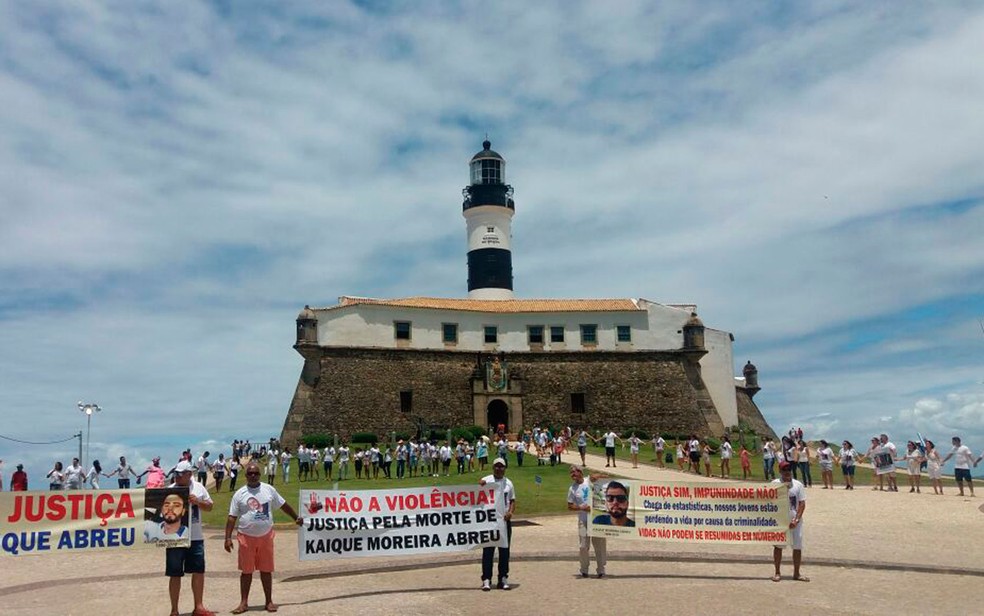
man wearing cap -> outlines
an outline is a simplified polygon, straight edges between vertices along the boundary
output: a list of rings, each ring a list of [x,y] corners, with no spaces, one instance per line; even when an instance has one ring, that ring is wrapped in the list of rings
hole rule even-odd
[[[478,484],[482,486],[493,484],[498,493],[496,498],[501,498],[505,501],[506,510],[503,517],[506,522],[507,547],[499,547],[498,579],[497,588],[504,590],[510,590],[508,579],[512,523],[511,519],[515,508],[515,489],[511,480],[505,477],[506,461],[501,458],[496,458],[493,462],[493,474],[486,476]],[[491,581],[495,551],[496,547],[487,547],[483,549],[482,568],[482,591],[491,591]]]
[[[233,527],[237,528],[237,541],[239,546],[238,565],[241,572],[240,580],[241,602],[231,613],[240,614],[247,611],[253,571],[259,570],[265,598],[265,609],[269,612],[277,612],[277,605],[272,602],[272,573],[274,569],[274,545],[273,514],[276,509],[281,509],[300,526],[304,521],[278,492],[271,485],[260,482],[260,466],[255,462],[250,462],[245,469],[247,483],[232,496],[225,531],[224,549],[231,553],[234,545],[232,535]]]
[[[780,478],[772,482],[788,485],[788,496],[790,516],[789,529],[789,544],[792,548],[793,554],[793,579],[797,581],[810,582],[809,578],[801,575],[800,568],[802,557],[803,533],[803,526],[802,522],[806,506],[806,492],[803,484],[792,477],[792,465],[785,461],[780,464]],[[784,545],[775,545],[773,554],[775,570],[772,581],[777,582],[781,580],[780,569]]]
[[[201,511],[210,511],[213,507],[213,502],[205,486],[191,477],[195,467],[185,459],[177,464],[174,470],[176,480],[168,487],[187,487],[189,491],[189,502],[191,509],[189,518],[191,547],[166,548],[166,574],[169,578],[169,592],[171,604],[171,616],[179,614],[178,605],[181,587],[181,579],[185,573],[190,573],[192,577],[191,583],[194,600],[194,609],[191,616],[215,616],[213,612],[204,607],[203,602],[205,559],[204,539],[201,518]]]

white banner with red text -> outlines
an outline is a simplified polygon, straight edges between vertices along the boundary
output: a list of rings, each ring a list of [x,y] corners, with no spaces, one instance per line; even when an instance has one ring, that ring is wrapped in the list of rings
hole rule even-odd
[[[190,545],[188,487],[151,489],[0,492],[0,549],[7,555],[35,554],[113,549],[132,549],[146,547],[186,547]]]
[[[461,485],[387,490],[331,491],[319,490],[300,490],[303,524],[298,535],[299,560],[409,555],[431,553],[464,551],[482,547],[508,547],[504,515],[506,508],[502,493],[494,486]]]
[[[614,479],[605,479],[594,482],[589,531],[590,536],[651,541],[745,544],[783,544],[788,542],[789,521],[788,488],[781,484],[755,484],[679,482],[656,482]]]

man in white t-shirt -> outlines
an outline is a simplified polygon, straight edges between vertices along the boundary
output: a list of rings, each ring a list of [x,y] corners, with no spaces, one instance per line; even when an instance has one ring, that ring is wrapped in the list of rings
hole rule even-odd
[[[890,459],[891,465],[891,470],[886,473],[878,475],[879,481],[879,486],[881,489],[883,479],[887,477],[889,485],[889,491],[898,492],[898,488],[894,468],[894,462],[897,455],[897,447],[891,442],[886,434],[881,434],[879,438],[880,446],[878,450],[877,455],[884,457],[885,461]]]
[[[617,433],[611,430],[602,435],[605,443],[606,457],[606,467],[616,467],[615,458],[615,441],[618,440],[619,442],[624,444],[622,440]]]
[[[338,477],[339,480],[346,480],[348,470],[350,454],[350,449],[347,444],[342,444],[338,451],[339,462]]]
[[[65,468],[64,475],[64,484],[66,490],[81,490],[85,473],[79,462],[79,458],[73,458],[73,463],[69,466]]]
[[[179,614],[178,606],[181,587],[181,579],[185,573],[190,573],[192,577],[191,583],[194,600],[194,616],[215,616],[213,612],[204,607],[203,602],[205,563],[205,552],[201,516],[201,511],[212,511],[213,502],[207,490],[203,484],[192,479],[193,466],[188,461],[181,461],[175,468],[174,482],[168,487],[188,487],[190,511],[189,519],[191,546],[187,547],[166,548],[166,574],[169,578],[169,591],[172,614]]]
[[[941,465],[946,463],[950,458],[955,456],[954,474],[958,485],[959,492],[959,496],[964,496],[964,482],[966,481],[971,497],[975,497],[970,470],[972,463],[975,467],[980,460],[980,458],[975,462],[970,448],[962,443],[959,437],[953,436],[952,441],[953,449],[942,459]]]
[[[241,602],[231,613],[240,614],[248,611],[248,600],[253,572],[259,570],[265,597],[265,609],[269,612],[277,611],[277,605],[272,602],[272,573],[274,569],[274,544],[273,515],[276,509],[282,509],[299,526],[304,522],[292,507],[271,485],[260,482],[260,467],[254,462],[250,462],[245,469],[247,483],[232,496],[225,531],[224,549],[228,552],[233,552],[232,530],[237,527],[237,541],[239,546],[238,565],[241,575],[240,582]]]
[[[266,472],[268,481],[272,486],[274,483],[279,457],[279,452],[275,449],[269,451],[267,455]]]
[[[500,493],[506,505],[506,510],[503,517],[506,522],[507,547],[499,547],[498,578],[497,589],[510,590],[508,578],[512,527],[511,520],[515,507],[515,489],[511,480],[505,477],[506,463],[503,458],[496,458],[493,462],[493,474],[486,476],[478,484],[482,486],[493,484]],[[483,549],[482,566],[482,591],[491,591],[491,581],[493,570],[493,563],[496,547],[487,547]]]
[[[797,581],[810,582],[809,578],[801,575],[800,568],[802,557],[803,535],[803,526],[802,522],[806,506],[806,491],[802,482],[792,478],[792,467],[790,463],[784,461],[780,466],[780,478],[772,482],[788,485],[789,514],[790,518],[789,527],[789,543],[793,553],[793,579]],[[773,555],[775,572],[772,578],[773,582],[779,582],[781,578],[780,569],[784,545],[775,545]]]
[[[198,482],[205,484],[207,481],[208,470],[211,465],[209,460],[210,452],[206,451],[200,456],[199,456],[196,463]]]
[[[444,474],[444,476],[449,476],[450,463],[452,455],[452,449],[446,440],[444,444],[439,451],[439,455]]]
[[[603,537],[590,537],[588,533],[588,517],[591,510],[591,500],[592,496],[591,481],[585,478],[581,467],[572,465],[570,471],[572,482],[568,492],[567,503],[568,510],[577,512],[578,518],[578,527],[580,574],[581,578],[587,578],[589,574],[590,556],[589,550],[593,545],[596,561],[598,578],[603,578],[605,574],[607,558],[607,540]]]
[[[281,452],[280,461],[282,472],[282,477],[284,484],[289,484],[289,472],[290,460],[292,457],[291,453],[286,449]]]

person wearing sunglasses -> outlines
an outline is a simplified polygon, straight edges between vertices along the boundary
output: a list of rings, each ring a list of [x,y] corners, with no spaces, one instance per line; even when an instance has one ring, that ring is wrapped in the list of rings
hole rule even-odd
[[[598,515],[594,518],[593,523],[599,525],[607,525],[627,527],[635,527],[635,521],[628,517],[629,502],[629,495],[626,486],[617,481],[609,481],[604,488],[604,494],[607,513]]]
[[[239,547],[238,564],[240,572],[240,604],[232,610],[233,615],[248,611],[248,603],[253,571],[259,571],[265,598],[265,609],[269,612],[277,611],[277,605],[272,602],[272,573],[274,569],[274,545],[273,514],[276,509],[282,509],[299,527],[304,521],[274,487],[260,481],[260,467],[256,462],[250,462],[245,469],[247,484],[239,489],[231,499],[225,531],[224,549],[231,553],[234,547],[232,532],[235,527],[238,531],[236,541]]]

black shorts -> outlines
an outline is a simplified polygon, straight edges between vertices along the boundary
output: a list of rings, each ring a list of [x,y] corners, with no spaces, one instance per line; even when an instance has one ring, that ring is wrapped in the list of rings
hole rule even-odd
[[[695,451],[693,451],[689,453],[689,458],[692,463],[698,463],[700,459],[700,453]]]
[[[962,469],[958,468],[954,470],[954,475],[956,480],[959,481],[965,480],[969,482],[971,481],[971,473],[969,469]]]
[[[583,456],[586,454],[586,446],[584,445],[580,445],[579,444],[578,449],[580,455]],[[612,450],[612,455],[614,455],[614,447]],[[607,454],[607,449],[606,452]]]
[[[615,456],[615,447],[607,447],[605,448],[606,452],[606,456],[613,457]]]
[[[130,480],[131,479],[128,478],[124,479],[118,479],[118,485],[119,489],[130,489]]]
[[[847,466],[849,465],[841,465],[843,476],[855,476],[855,466],[853,465]]]
[[[165,575],[169,577],[181,577],[186,573],[205,573],[205,549],[203,540],[192,541],[190,547],[186,548],[166,548],[166,566]]]

